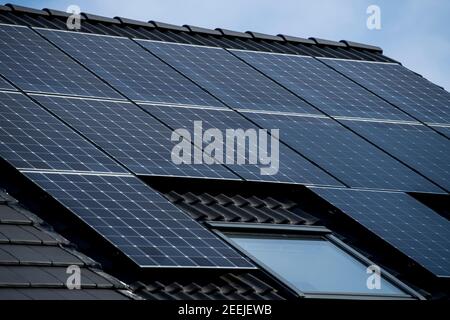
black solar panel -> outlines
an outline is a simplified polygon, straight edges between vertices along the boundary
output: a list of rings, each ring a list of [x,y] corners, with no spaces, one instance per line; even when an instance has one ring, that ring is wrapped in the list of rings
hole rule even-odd
[[[0,156],[18,169],[62,170],[77,171],[116,172],[128,172],[97,148],[27,97],[20,93],[8,92],[0,92]]]
[[[444,135],[448,138],[450,139],[450,126],[432,126],[433,129]]]
[[[4,79],[0,77],[0,90],[12,90],[17,91],[14,87],[5,80]]]
[[[314,58],[303,56],[234,50],[230,50],[235,54],[256,68],[309,102],[331,116],[340,116],[382,119],[405,120],[414,120],[400,110],[389,104],[338,73]]]
[[[358,61],[352,61],[328,59],[321,59],[327,64],[331,66],[383,98],[397,106],[411,115],[422,121],[432,123],[443,123],[450,124],[450,93],[441,88],[402,66],[394,63],[382,63]]]
[[[407,191],[444,192],[442,190],[358,136],[331,119],[326,118],[257,113],[245,113],[249,119],[264,127],[275,128],[280,128],[280,139],[289,145],[347,184],[352,187]]]
[[[185,77],[151,54],[130,39],[120,37],[104,36],[82,33],[66,32],[44,29],[37,29],[44,36],[91,70],[126,96],[134,101],[209,106],[223,106],[220,102]]]
[[[450,222],[408,195],[403,193],[395,193],[338,189],[310,188],[317,194],[378,236],[433,273],[437,276],[450,277]]]
[[[256,144],[250,144],[254,147],[254,151],[249,144],[248,139],[245,144],[236,139],[236,145],[234,157],[229,156],[226,144],[226,130],[230,130],[241,129],[245,131],[252,128],[255,135],[259,135],[258,127],[250,122],[234,111],[225,109],[219,110],[192,108],[152,106],[148,105],[143,107],[159,119],[168,124],[173,128],[180,128],[187,129],[189,133],[189,138],[193,140],[194,126],[194,121],[202,121],[202,130],[204,131],[211,128],[218,129],[221,133],[224,142],[222,145],[223,150],[221,161],[226,161],[228,167],[247,180],[323,185],[343,185],[311,163],[282,144],[279,145],[279,155],[278,172],[273,175],[261,175],[261,168],[267,168],[271,166],[267,164],[261,164],[259,160],[254,164],[249,164],[249,159],[253,156],[258,160],[261,153],[266,154],[265,148],[262,143],[267,141],[268,153],[269,156],[277,152],[270,149],[270,142],[269,138],[256,141]],[[237,153],[243,154],[238,150],[245,150],[245,164],[237,164]],[[210,143],[200,140],[203,149]],[[267,127],[268,130],[272,128]]]
[[[0,73],[17,86],[24,91],[37,92],[54,93],[83,96],[90,96],[112,98],[122,98],[117,93],[102,82],[29,28],[25,27],[0,25]]]
[[[131,103],[106,101],[89,99],[71,98],[33,95],[40,103],[125,166],[135,174],[146,175],[198,177],[224,179],[241,179],[223,165],[177,164],[172,160],[171,152],[176,142],[171,142],[172,130],[155,119]]]
[[[204,47],[189,45],[139,40],[138,42],[165,61],[214,95],[229,106],[236,109],[249,109],[318,114],[318,111],[294,95],[235,57],[225,50],[221,48]]]
[[[427,177],[450,192],[450,141],[436,133],[432,130],[421,124],[411,124],[391,123],[360,121],[343,121],[343,123],[359,134]]]
[[[72,212],[141,267],[197,267],[220,268],[253,268],[252,264],[214,235],[157,193],[148,187],[135,176],[88,175],[27,172],[24,174]]]

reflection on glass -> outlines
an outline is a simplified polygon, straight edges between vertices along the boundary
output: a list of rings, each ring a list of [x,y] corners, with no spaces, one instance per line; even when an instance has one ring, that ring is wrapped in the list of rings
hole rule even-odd
[[[308,239],[273,237],[265,238],[254,236],[230,235],[230,238],[246,251],[296,287],[302,292],[309,293],[335,293],[409,296],[392,284],[382,278],[380,289],[369,289],[366,284],[369,276],[366,272],[367,267],[341,249],[325,239],[317,238]]]

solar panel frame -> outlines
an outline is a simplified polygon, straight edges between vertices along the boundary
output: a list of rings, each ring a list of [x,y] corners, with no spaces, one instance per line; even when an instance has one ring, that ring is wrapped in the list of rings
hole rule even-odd
[[[419,123],[412,124],[408,123],[392,123],[365,121],[340,120],[344,124],[373,143],[423,175],[445,190],[450,191],[450,141],[436,133],[431,129]]]
[[[391,105],[340,74],[313,57],[296,55],[228,49],[229,51],[299,96],[330,116],[358,117],[362,118],[404,120],[415,120],[402,111]]]
[[[35,32],[30,28],[22,26],[0,25],[0,46],[3,48],[0,52],[0,74],[13,83],[22,90],[29,92],[41,92],[45,93],[118,99],[123,99],[120,95],[74,61]]]
[[[144,49],[129,38],[57,30],[41,29],[35,28],[38,32],[93,72],[128,98],[136,102],[164,103],[171,104],[194,105],[218,107],[225,106],[187,78]]]
[[[69,210],[91,228],[117,248],[140,267],[145,268],[151,267],[166,268],[180,267],[185,268],[215,268],[238,269],[255,269],[254,265],[210,231],[191,218],[155,191],[151,189],[136,177],[131,175],[120,176],[108,175],[67,174],[38,172],[24,172],[23,174]]]
[[[229,157],[226,150],[227,146],[223,146],[223,161],[226,161],[227,166],[246,180],[251,181],[259,181],[283,183],[303,184],[337,186],[342,186],[341,183],[324,171],[316,166],[281,143],[279,145],[279,169],[277,173],[273,175],[262,175],[260,169],[267,166],[260,163],[254,164],[249,164],[250,152],[258,159],[262,146],[261,142],[258,140],[256,146],[257,150],[256,154],[252,153],[248,141],[244,147],[237,139],[236,141],[234,158]],[[194,121],[202,121],[202,130],[218,129],[222,134],[224,144],[226,140],[226,130],[232,130],[241,129],[245,131],[249,129],[253,130],[258,134],[259,127],[246,119],[238,113],[232,110],[226,109],[209,109],[178,107],[169,107],[153,105],[142,105],[148,112],[175,129],[186,129],[191,133],[187,138],[191,139],[194,131]],[[237,164],[236,157],[240,150],[245,150],[245,164]],[[201,148],[205,148],[209,143],[203,141]],[[273,128],[265,128],[269,130]],[[268,146],[270,149],[270,142]]]
[[[450,93],[417,74],[396,63],[389,63],[319,58],[323,62],[339,72],[350,78],[357,83],[421,121],[427,123],[439,123],[450,124]]]
[[[314,117],[295,115],[270,114],[266,113],[245,112],[246,117],[263,127],[280,128],[280,140],[284,142],[304,156],[320,166],[345,183],[350,187],[417,192],[429,192],[444,193],[444,191],[382,151],[341,125],[336,121],[327,117]]]
[[[237,180],[242,180],[225,166],[219,165],[193,164],[175,164],[172,158],[172,149],[175,144],[171,139],[173,131],[137,106],[129,102],[117,102],[102,100],[36,95],[32,95],[38,102],[87,138],[132,172],[138,175],[185,177]]]
[[[247,109],[302,113],[319,114],[317,110],[285,89],[222,48],[190,45],[186,44],[170,43],[147,40],[134,40],[196,83],[228,106],[234,109]]]
[[[309,187],[312,191],[337,208],[383,240],[391,245],[439,277],[450,277],[450,222],[432,210],[405,193],[397,193],[342,189],[330,189]]]
[[[440,133],[450,139],[450,126],[432,126],[432,128]]]
[[[128,171],[62,122],[23,94],[18,92],[6,92],[0,92],[0,156],[12,165],[19,169],[54,170],[127,173]]]

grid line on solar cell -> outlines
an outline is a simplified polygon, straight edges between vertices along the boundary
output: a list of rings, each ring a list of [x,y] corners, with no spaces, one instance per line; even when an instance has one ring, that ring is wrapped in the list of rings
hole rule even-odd
[[[441,189],[360,137],[350,131],[332,119],[312,117],[287,116],[273,114],[251,113],[244,113],[249,119],[263,127],[280,128],[280,139],[299,152],[347,184],[352,187],[391,190],[433,192],[444,193]]]
[[[450,190],[450,141],[441,136],[426,126],[418,124],[414,125],[398,124],[375,122],[343,121],[344,124],[379,147],[400,160],[448,191]]]
[[[30,28],[18,26],[10,26],[0,25],[0,72],[5,77],[24,91],[33,92],[55,93],[79,96],[106,97],[107,98],[122,99],[122,97],[93,75],[33,31]]]
[[[441,123],[450,124],[450,93],[404,67],[398,64],[384,63],[369,63],[361,61],[351,61],[328,59],[320,59],[325,63],[374,93],[388,101],[414,117],[424,122],[431,123]]]
[[[246,132],[251,138],[253,131],[255,139],[259,139],[259,128],[236,112],[231,110],[219,110],[176,107],[165,107],[144,105],[144,108],[150,113],[173,128],[180,129],[187,129],[189,134],[186,137],[195,141],[192,137],[194,130],[194,121],[201,121],[203,133],[209,129],[218,129],[221,137],[223,157],[218,157],[222,162],[226,161],[227,166],[246,180],[309,184],[319,185],[342,186],[342,184],[320,169],[284,145],[279,144],[279,160],[277,165],[273,162],[273,167],[279,166],[277,173],[272,175],[262,175],[260,169],[270,167],[270,164],[263,164],[258,160],[256,164],[250,164],[248,160],[252,158],[259,159],[261,154],[267,154],[270,158],[272,155],[270,137],[266,138],[268,150],[265,149],[264,144],[261,140],[257,140],[255,145],[249,142],[250,138],[245,141],[236,138],[233,145],[234,149],[234,157],[228,156],[226,140],[228,130],[242,129],[241,133]],[[237,159],[239,153],[245,157],[245,164],[237,164]],[[200,143],[203,150],[208,146],[211,141],[206,141],[203,139]]]
[[[432,126],[432,128],[440,133],[450,139],[450,125],[449,127],[441,126]]]
[[[223,165],[187,164],[176,164],[172,158],[172,149],[175,144],[172,140],[172,130],[155,119],[131,103],[60,97],[33,95],[35,99],[45,107],[78,131],[134,173],[142,175],[177,176],[241,180]]]
[[[66,170],[75,171],[116,172],[122,173],[127,171],[85,139],[23,94],[11,92],[0,92],[0,156],[17,168]]]
[[[248,109],[318,114],[318,111],[291,93],[231,54],[222,48],[203,47],[141,40],[135,40],[140,44],[202,87],[229,106],[235,109]]]
[[[334,206],[375,234],[436,275],[446,277],[450,276],[450,222],[409,195],[402,193],[397,193],[318,188],[309,188],[314,192]]]
[[[164,63],[128,38],[94,35],[80,33],[42,29],[36,30],[77,60],[130,99],[137,102],[143,102],[183,104],[207,106],[223,106],[220,102],[181,74]]]
[[[267,75],[272,79],[284,86],[310,103],[331,116],[346,116],[366,118],[401,120],[414,120],[398,109],[379,98],[312,57],[236,50],[229,50],[234,54]]]
[[[254,268],[252,264],[209,231],[181,211],[134,176],[125,177],[85,175],[70,175],[27,172],[25,175],[116,247],[141,267],[196,267],[219,268]]]
[[[12,85],[2,78],[0,76],[0,90],[12,90],[17,91]]]

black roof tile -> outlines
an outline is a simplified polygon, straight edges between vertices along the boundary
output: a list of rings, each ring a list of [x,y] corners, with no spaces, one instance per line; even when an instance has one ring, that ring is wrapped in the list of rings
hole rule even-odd
[[[5,224],[32,224],[33,220],[21,213],[8,206],[4,205],[0,205],[0,223]]]
[[[46,11],[41,10],[23,6],[15,5],[9,3],[4,6],[10,7],[13,11],[20,13],[23,13],[37,15],[48,15],[48,12]]]
[[[41,244],[42,240],[29,230],[31,229],[36,229],[32,226],[26,226],[14,225],[2,224],[0,227],[0,234],[6,237],[9,243],[19,244],[20,243],[37,244]]]

